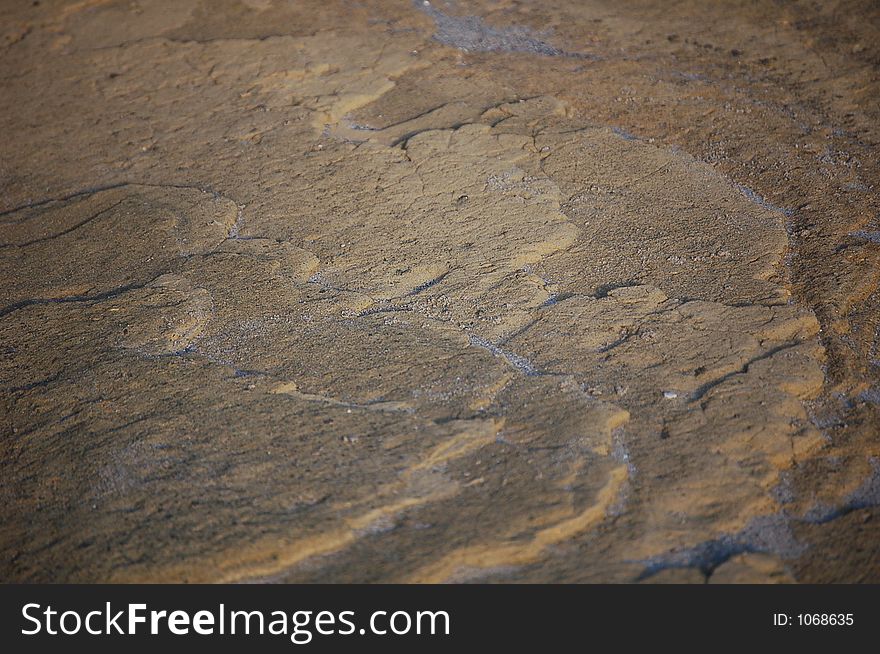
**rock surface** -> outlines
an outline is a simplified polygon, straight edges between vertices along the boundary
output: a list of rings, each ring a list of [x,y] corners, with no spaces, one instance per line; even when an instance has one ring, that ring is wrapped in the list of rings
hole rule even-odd
[[[736,2],[519,2],[83,0],[5,5],[0,11],[3,157],[0,161],[0,430],[0,576],[5,581],[586,581],[703,582],[880,581],[880,430],[879,295],[880,11],[870,2],[760,4]]]

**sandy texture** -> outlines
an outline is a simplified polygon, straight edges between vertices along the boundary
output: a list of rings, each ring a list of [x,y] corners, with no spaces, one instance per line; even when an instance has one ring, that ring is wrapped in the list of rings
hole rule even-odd
[[[1,10],[0,302],[0,578],[7,581],[592,581],[703,582],[880,581],[880,366],[878,362],[880,11],[871,2],[519,2],[86,0],[4,4]]]

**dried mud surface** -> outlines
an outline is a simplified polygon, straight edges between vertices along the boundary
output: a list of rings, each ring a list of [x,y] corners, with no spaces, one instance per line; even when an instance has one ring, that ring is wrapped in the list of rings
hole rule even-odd
[[[43,0],[0,7],[0,127],[0,302],[0,577],[4,581],[707,582],[880,581],[880,365],[879,359],[880,10],[871,2],[522,1],[442,2]]]

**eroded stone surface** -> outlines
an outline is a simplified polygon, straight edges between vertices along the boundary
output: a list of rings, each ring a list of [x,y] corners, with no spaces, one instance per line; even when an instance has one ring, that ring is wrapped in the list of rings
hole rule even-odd
[[[737,161],[774,165],[784,154],[754,146],[803,136],[799,121],[774,113],[743,132],[738,118],[705,117],[728,110],[721,90],[700,98],[691,86],[726,79],[712,68],[703,80],[620,51],[650,46],[626,41],[632,14],[598,2],[499,7],[374,3],[346,11],[332,3],[156,3],[139,7],[107,0],[21,8],[4,31],[2,122],[6,139],[0,221],[2,437],[0,443],[3,579],[20,581],[469,581],[474,580],[746,582],[807,579],[821,524],[876,507],[876,371],[857,357],[872,347],[873,241],[849,236],[837,287],[828,290],[821,246],[808,246],[806,229],[790,197],[821,203],[806,166],[780,200],[729,168]],[[745,152],[713,160],[691,132],[696,111]],[[669,117],[652,95],[632,103],[646,79],[684,114]],[[639,138],[620,126],[637,119],[659,135]],[[768,100],[735,90],[736,111]],[[607,108],[620,104],[631,112],[611,121]],[[675,11],[656,20],[682,31]],[[828,211],[859,213],[836,199]],[[864,151],[866,184],[877,179]],[[701,52],[693,61],[710,67],[714,55]],[[582,17],[588,4],[602,27]],[[847,167],[837,181],[854,185]]]

